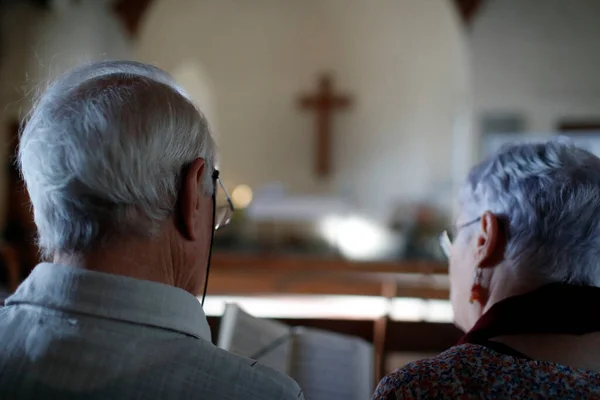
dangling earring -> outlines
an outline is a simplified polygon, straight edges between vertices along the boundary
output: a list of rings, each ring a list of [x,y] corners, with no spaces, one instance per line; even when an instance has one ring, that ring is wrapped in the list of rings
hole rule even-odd
[[[482,284],[482,277],[483,271],[481,268],[477,268],[475,273],[474,282],[471,291],[471,295],[469,300],[472,305],[476,302],[481,303],[479,304],[484,305],[486,300],[486,290]]]

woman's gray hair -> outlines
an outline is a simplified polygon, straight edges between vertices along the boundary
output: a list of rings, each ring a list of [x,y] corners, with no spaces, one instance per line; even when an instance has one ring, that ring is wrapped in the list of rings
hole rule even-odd
[[[490,159],[472,169],[461,194],[461,207],[468,218],[475,218],[488,210],[502,217],[508,238],[505,259],[519,278],[556,282],[600,286],[600,159],[589,152],[574,146],[569,140],[557,139],[545,143],[513,145],[502,150]]]
[[[149,236],[157,233],[161,223],[170,217],[176,206],[182,170],[197,158],[204,158],[206,165],[202,189],[209,195],[214,190],[212,178],[215,146],[206,120],[168,74],[157,68],[132,61],[103,61],[74,69],[59,77],[38,99],[23,130],[19,146],[18,161],[32,202],[38,233],[38,244],[46,257],[58,252],[69,254],[85,251],[114,236],[130,234]]]

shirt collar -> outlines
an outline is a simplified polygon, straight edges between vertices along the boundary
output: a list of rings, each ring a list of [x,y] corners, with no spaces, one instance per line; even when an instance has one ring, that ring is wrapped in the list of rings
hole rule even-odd
[[[166,329],[182,333],[211,342],[210,329],[204,312],[197,298],[182,289],[159,283],[50,263],[42,263],[37,266],[12,296],[6,299],[5,305],[29,304],[99,317]]]

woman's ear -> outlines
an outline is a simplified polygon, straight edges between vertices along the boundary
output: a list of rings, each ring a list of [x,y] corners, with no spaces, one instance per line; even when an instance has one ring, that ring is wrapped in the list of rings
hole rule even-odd
[[[497,216],[490,211],[487,211],[482,214],[479,230],[476,234],[476,260],[478,268],[486,268],[495,266],[504,260],[504,253],[506,245],[506,238],[501,229],[501,222]]]

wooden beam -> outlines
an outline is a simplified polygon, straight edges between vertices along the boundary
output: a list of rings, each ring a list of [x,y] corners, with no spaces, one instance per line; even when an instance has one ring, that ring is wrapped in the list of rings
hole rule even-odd
[[[129,34],[133,37],[136,37],[144,15],[152,2],[152,0],[118,0],[113,4],[113,9],[116,14],[121,20]]]
[[[316,273],[309,271],[305,273],[291,273],[284,271],[268,271],[254,270],[238,271],[223,270],[217,265],[212,265],[208,293],[212,295],[313,295],[348,295],[381,296],[382,286],[394,280],[376,274],[339,273]],[[449,299],[449,289],[429,286],[403,285],[399,281],[397,289],[397,297],[405,297],[431,299]]]
[[[294,272],[306,272],[311,271],[326,272],[337,272],[384,273],[430,274],[448,274],[447,264],[423,261],[389,261],[357,262],[334,257],[320,257],[296,255],[251,254],[235,253],[217,253],[213,255],[211,263],[217,269],[253,271],[261,270]]]
[[[397,283],[384,283],[382,286],[382,290],[381,294],[386,300],[388,304],[388,308],[385,315],[379,318],[374,321],[374,384],[377,385],[380,380],[384,377],[387,371],[386,370],[386,343],[388,326],[391,321],[390,317],[391,303],[394,298],[398,296],[398,287]]]
[[[212,258],[208,293],[212,295],[250,296],[257,295],[346,295],[381,296],[386,285],[395,285],[397,297],[407,297],[431,299],[449,299],[448,287],[441,287],[432,284],[426,278],[415,284],[415,280],[411,278],[411,283],[403,282],[407,274],[418,274],[425,278],[432,273],[447,274],[447,267],[443,264],[424,262],[354,262],[336,258],[320,258],[305,256],[292,256],[253,254],[217,253]]]
[[[585,133],[587,132],[596,133],[600,131],[600,119],[596,118],[582,119],[566,119],[558,121],[558,130],[561,132],[572,132]]]
[[[453,0],[453,1],[459,12],[465,25],[469,25],[482,5],[483,0]]]

